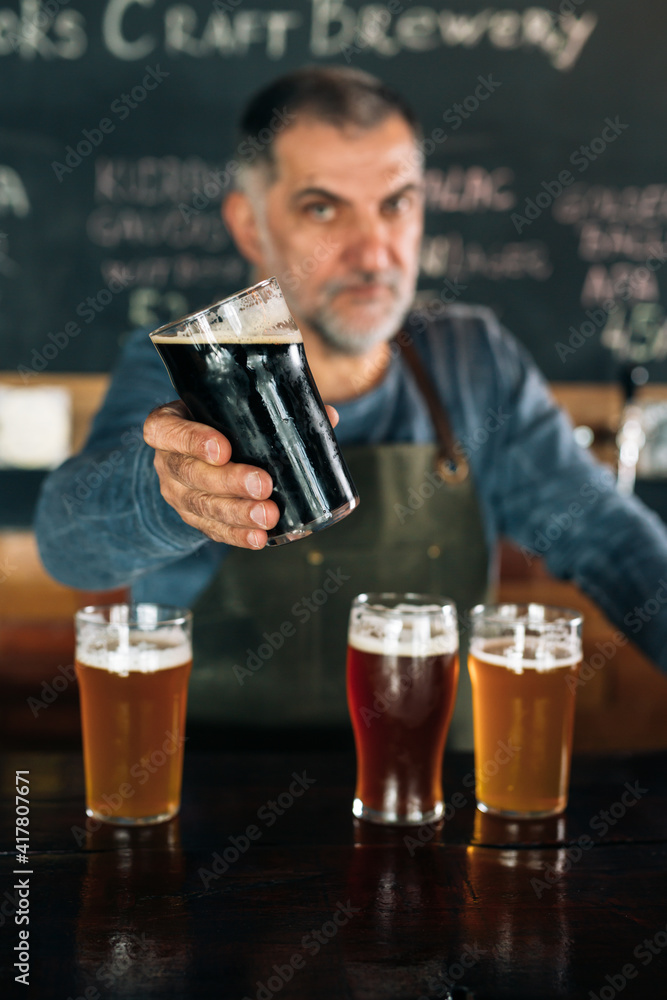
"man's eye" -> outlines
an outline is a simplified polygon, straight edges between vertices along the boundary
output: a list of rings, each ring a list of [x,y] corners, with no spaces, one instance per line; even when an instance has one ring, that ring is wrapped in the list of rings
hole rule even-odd
[[[305,211],[309,216],[318,221],[329,221],[334,218],[335,210],[333,205],[326,203],[310,203],[305,206]]]
[[[409,195],[404,194],[385,202],[384,209],[389,214],[401,214],[409,210],[412,204],[412,200]]]

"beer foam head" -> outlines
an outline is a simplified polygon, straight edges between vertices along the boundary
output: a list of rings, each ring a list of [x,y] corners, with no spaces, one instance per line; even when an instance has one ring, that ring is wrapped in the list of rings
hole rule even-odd
[[[134,672],[150,673],[180,666],[192,659],[191,646],[183,629],[178,626],[164,627],[152,637],[151,632],[135,632],[120,626],[115,632],[101,634],[99,629],[93,626],[88,629],[83,628],[78,638],[76,658],[82,665],[106,670],[124,676]]]
[[[458,647],[458,636],[456,626],[440,620],[426,613],[442,611],[439,606],[423,609],[424,615],[415,614],[414,605],[403,608],[399,605],[394,610],[412,612],[402,618],[382,615],[374,615],[370,609],[366,608],[363,615],[352,621],[349,633],[349,645],[361,651],[381,655],[421,657],[449,654],[456,652]]]
[[[582,659],[581,643],[575,638],[562,635],[547,638],[542,636],[528,636],[523,640],[510,636],[495,638],[474,638],[470,647],[470,654],[480,661],[505,668],[515,673],[520,674],[527,670],[542,672],[573,666]]]
[[[167,324],[150,334],[152,341],[157,344],[223,344],[270,343],[277,344],[298,343],[302,341],[301,334],[288,308],[276,279],[271,278],[212,305],[206,309],[189,315],[174,323]]]

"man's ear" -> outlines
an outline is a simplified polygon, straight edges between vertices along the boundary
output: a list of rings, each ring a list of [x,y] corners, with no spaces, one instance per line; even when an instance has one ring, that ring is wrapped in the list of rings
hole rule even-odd
[[[263,261],[263,253],[258,231],[254,209],[250,199],[244,192],[237,190],[232,190],[224,200],[221,207],[222,218],[230,233],[240,253],[253,265],[260,267]]]

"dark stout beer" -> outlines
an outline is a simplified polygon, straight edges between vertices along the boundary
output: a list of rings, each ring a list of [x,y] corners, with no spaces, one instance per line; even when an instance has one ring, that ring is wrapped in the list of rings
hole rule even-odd
[[[306,526],[318,527],[319,520],[335,517],[337,511],[355,499],[349,476],[327,416],[307,365],[302,343],[201,343],[190,340],[164,337],[153,341],[170,373],[174,387],[196,420],[218,429],[231,441],[233,461],[262,467],[272,476],[274,487],[272,498],[280,509],[280,519],[276,527],[268,532],[270,538],[301,530]]]
[[[338,521],[357,506],[358,498],[306,360],[301,335],[288,309],[275,277],[150,334],[175,388],[195,419],[223,433],[231,443],[233,461],[261,467],[271,475],[274,487],[272,497],[281,512],[277,526],[268,532],[270,545],[292,541]]]

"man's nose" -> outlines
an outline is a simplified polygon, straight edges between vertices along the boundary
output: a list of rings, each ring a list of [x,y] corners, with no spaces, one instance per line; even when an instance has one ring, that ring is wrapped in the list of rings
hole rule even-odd
[[[348,257],[359,269],[368,272],[382,271],[391,265],[391,245],[388,230],[384,221],[380,219],[367,218],[358,220],[349,234]]]

